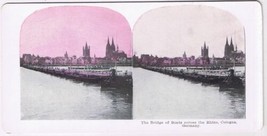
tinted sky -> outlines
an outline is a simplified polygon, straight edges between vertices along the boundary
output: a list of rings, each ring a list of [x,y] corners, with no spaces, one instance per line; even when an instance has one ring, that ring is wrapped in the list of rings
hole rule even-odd
[[[144,54],[150,54],[154,55],[171,57],[182,56],[183,53],[186,52],[187,56],[193,55],[197,57],[201,55],[201,48],[205,41],[208,47],[209,45],[209,55],[211,58],[213,54],[217,57],[223,57],[224,53],[224,47],[226,40],[226,36],[230,40],[232,36],[234,45],[237,45],[238,50],[244,51],[244,31],[243,27],[237,19],[232,14],[217,8],[207,6],[193,5],[183,5],[181,6],[164,7],[151,10],[145,13],[141,16],[137,22],[134,27],[133,34],[133,39],[134,51],[137,55]]]
[[[32,14],[26,18],[21,28],[20,47],[20,55],[27,53],[43,56],[49,56],[53,57],[58,56],[63,56],[66,51],[67,51],[69,55],[73,55],[82,56],[82,48],[86,42],[91,46],[91,56],[95,55],[98,57],[104,57],[106,48],[107,38],[110,37],[110,40],[113,36],[116,45],[119,45],[119,49],[124,51],[130,57],[132,52],[131,29],[127,21],[123,16],[116,12],[106,8],[85,6],[64,6],[62,7],[55,7],[47,8],[40,10],[36,11]]]

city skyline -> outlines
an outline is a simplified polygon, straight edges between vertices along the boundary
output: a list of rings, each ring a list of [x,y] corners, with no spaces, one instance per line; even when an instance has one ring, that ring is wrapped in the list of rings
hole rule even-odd
[[[230,46],[230,43],[233,43],[233,47],[234,47],[233,51],[237,51],[239,52],[246,53],[242,50],[238,49],[238,48],[234,43],[231,37],[230,39],[227,37],[225,42],[223,46],[223,50],[221,52],[222,56],[217,56],[219,55],[212,53],[214,54],[209,53],[210,48],[211,49],[207,44],[208,43],[204,42],[203,45],[196,47],[195,48],[199,50],[199,54],[196,55],[187,53],[187,51],[183,51],[182,54],[177,54],[177,56],[172,56],[164,55],[166,56],[162,55],[162,56],[155,54],[148,53],[144,53],[140,54],[135,52],[134,55],[139,56],[140,58],[140,56],[145,54],[159,57],[168,57],[168,58],[183,57],[184,55],[184,54],[188,57],[189,57],[193,56],[197,58],[199,57],[203,57],[202,50],[202,48],[207,47],[208,51],[206,54],[207,54],[207,57],[212,58],[214,55],[214,57],[218,57],[222,58],[225,57],[225,46],[227,42]]]
[[[38,54],[23,54],[20,58],[21,62],[19,62],[23,65],[80,65],[97,64],[95,65],[102,64],[115,63],[115,62],[119,64],[127,65],[131,64],[131,58],[133,57],[127,57],[126,53],[122,50],[119,50],[119,46],[115,46],[116,42],[115,44],[113,37],[110,42],[109,38],[107,39],[105,55],[104,57],[98,57],[95,55],[91,56],[91,47],[86,43],[82,48],[82,56],[68,54],[68,51],[65,52],[64,55],[59,55],[55,57],[47,56],[41,56]]]
[[[168,55],[164,56],[158,56],[157,54],[153,54],[145,53],[137,55],[135,55],[140,57],[140,56],[145,54],[160,57],[167,57],[171,58],[178,57],[184,57],[185,54],[187,58],[192,56],[197,58],[198,57],[203,57],[202,50],[202,49],[207,48],[208,52],[206,53],[207,55],[207,57],[212,58],[213,56],[215,57],[219,57],[214,54],[209,54],[209,49],[210,49],[208,45],[207,45],[205,41],[204,43],[201,47],[200,45],[201,50],[200,51],[200,55],[196,56],[191,54],[188,54],[185,50],[182,54],[175,56],[169,57]],[[86,55],[84,54],[87,46],[89,49],[89,53],[88,57],[92,57],[91,58],[95,57],[99,58],[103,58],[107,57],[107,50],[105,51],[105,55],[103,56],[97,56],[93,53],[95,52],[91,52],[91,46],[86,42],[84,46],[82,46],[82,53],[78,54],[80,55],[74,54],[69,54],[69,51],[63,51],[63,54],[59,54],[58,56],[53,56],[56,57],[64,57],[66,53],[70,57],[76,56],[77,57],[85,57]],[[236,51],[240,51],[244,53],[244,51],[238,49],[237,46],[234,45],[233,42],[232,38],[229,39],[227,36],[226,41],[224,47],[225,49],[226,44],[228,45],[232,44],[233,46],[233,50]],[[115,46],[114,50],[119,51],[125,52],[123,50],[119,50],[119,46],[117,46],[112,42],[114,42],[113,38],[108,38],[107,43],[113,43]],[[23,53],[25,54],[29,54],[37,56],[39,56],[39,55],[40,54],[28,53]],[[50,56],[40,56],[41,57],[52,57]],[[126,56],[130,58],[133,56]],[[20,57],[21,57],[24,55],[22,54]],[[226,57],[225,56],[225,55],[221,57]],[[224,53],[226,52],[224,51],[223,51]],[[218,56],[220,57],[222,56]]]
[[[83,55],[81,51],[82,47],[87,43],[89,47],[90,46],[92,54],[90,55],[95,55],[99,57],[104,57],[106,44],[108,38],[113,38],[116,43],[128,56],[132,55],[132,45],[131,29],[126,19],[121,14],[114,11],[110,9],[99,7],[94,7],[76,6],[72,7],[65,6],[61,7],[52,7],[39,10],[33,13],[26,18],[21,28],[20,47],[20,55],[29,53],[32,54],[37,54],[41,56],[45,56],[56,57],[63,54],[67,51],[69,55],[76,55],[81,56]]]
[[[67,50],[63,51],[65,50],[62,50],[62,53],[54,56],[50,56],[46,55],[42,56],[40,54],[32,53],[22,53],[20,57],[23,57],[24,54],[30,54],[35,56],[46,57],[64,57],[66,54],[67,52],[68,57],[74,57],[72,56],[81,57],[87,57],[85,56],[93,58],[94,57],[101,58],[105,58],[106,56],[106,46],[105,44],[104,56],[96,56],[96,55],[92,50],[91,46],[86,42],[83,46],[82,45],[80,50],[82,50],[77,54],[72,54],[68,53],[72,51]],[[115,49],[117,52],[117,50],[125,53],[125,51],[121,50],[120,51],[120,46],[118,45],[116,45]],[[88,52],[89,50],[89,54],[86,55],[85,50],[86,52],[86,46],[88,47],[87,50]],[[128,58],[130,58],[133,56],[128,56],[128,54],[126,54]]]

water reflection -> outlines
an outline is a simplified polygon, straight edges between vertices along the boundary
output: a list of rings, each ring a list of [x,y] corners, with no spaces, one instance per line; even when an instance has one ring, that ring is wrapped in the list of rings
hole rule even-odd
[[[232,91],[227,91],[221,92],[224,96],[229,98],[229,103],[230,107],[229,105],[230,110],[232,110],[234,114],[234,118],[245,118],[245,116],[244,111],[246,110],[245,101],[246,103],[245,96],[245,91],[235,90],[230,90]]]
[[[113,99],[116,98],[125,98],[120,100],[122,100],[127,103],[132,103],[132,95],[128,93],[130,90],[117,89],[101,88],[101,93],[103,93],[108,96]],[[114,100],[117,101],[117,99]]]
[[[132,117],[132,104],[131,106],[132,100],[132,96],[131,96],[126,93],[121,93],[121,91],[117,91],[105,89],[104,92],[102,89],[101,94],[106,95],[108,99],[112,100],[111,105],[112,103],[112,107],[115,112],[116,113],[120,111],[126,111],[127,113],[128,114],[118,115],[120,114],[115,114],[116,118],[125,119],[131,119]]]

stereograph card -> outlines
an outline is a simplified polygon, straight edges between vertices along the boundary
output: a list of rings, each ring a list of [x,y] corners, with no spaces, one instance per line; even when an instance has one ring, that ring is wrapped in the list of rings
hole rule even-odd
[[[146,1],[94,1],[96,2],[36,3],[7,3],[2,6],[2,40],[1,64],[2,76],[1,96],[2,100],[2,127],[6,134],[22,135],[26,134],[75,134],[79,133],[90,134],[132,135],[151,134],[193,134],[201,132],[208,132],[212,129],[213,133],[254,132],[258,131],[262,126],[263,105],[262,100],[263,87],[262,74],[262,18],[261,5],[256,1],[216,2],[184,2],[172,1],[168,2]]]

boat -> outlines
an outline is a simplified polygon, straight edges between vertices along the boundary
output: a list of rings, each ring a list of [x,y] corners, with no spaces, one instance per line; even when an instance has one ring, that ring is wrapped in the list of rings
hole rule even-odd
[[[127,74],[127,72],[121,75],[118,75],[116,70],[114,69],[112,69],[111,72],[112,73],[110,77],[104,80],[102,80],[101,85],[101,90],[112,89],[124,92],[130,95],[132,94],[133,84],[132,74],[128,72]]]
[[[175,68],[167,67],[154,67],[150,66],[142,68],[157,72],[176,77],[181,78],[188,80],[205,83],[209,84],[213,84],[220,85],[222,89],[223,88],[243,88],[244,84],[244,74],[239,71],[238,70],[239,74],[235,74],[238,72],[233,69],[234,68],[222,67],[186,67],[185,69],[181,69],[179,70]]]
[[[72,79],[81,81],[85,82],[94,83],[100,83],[101,81],[106,79],[110,77],[111,73],[112,72],[108,69],[94,69],[86,68],[88,69],[83,69],[80,67],[68,67],[68,69],[63,69],[51,67],[37,66],[22,66],[24,67],[33,70],[56,76],[64,78]]]
[[[230,72],[230,73],[228,77],[220,83],[219,88],[221,89],[218,89],[222,91],[227,90],[233,90],[237,89],[240,90],[244,90],[245,88],[244,81],[240,78],[234,75],[234,70],[232,69],[228,71]]]

